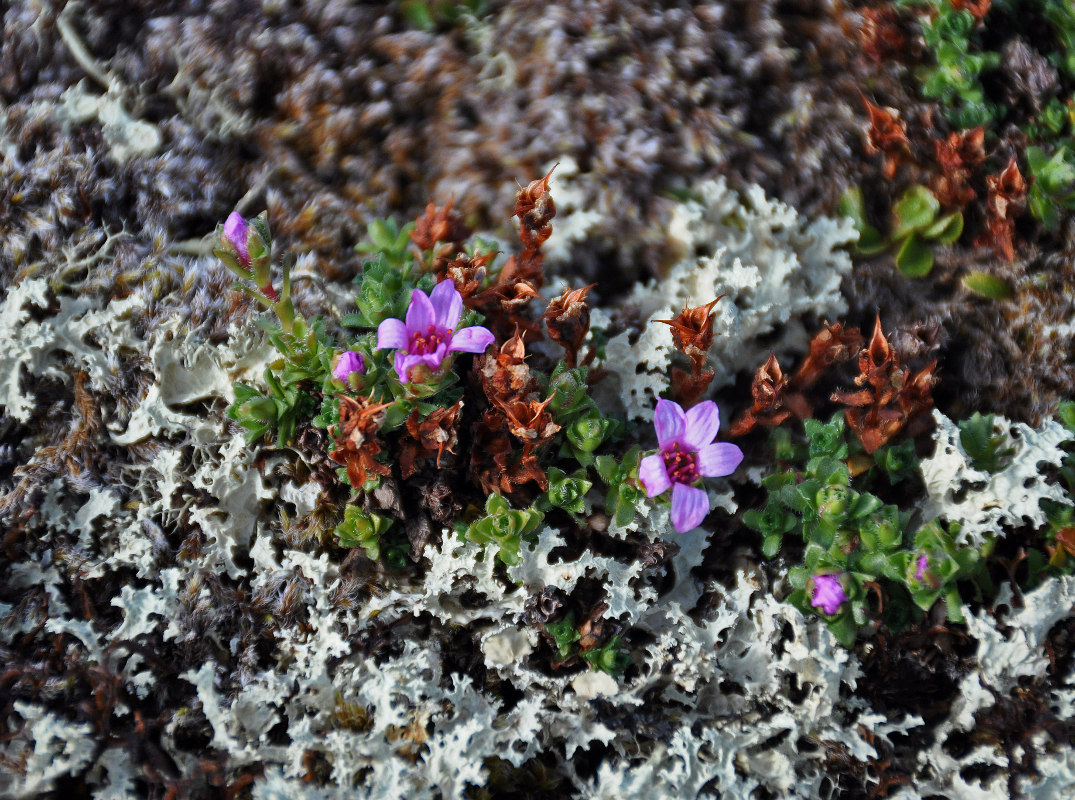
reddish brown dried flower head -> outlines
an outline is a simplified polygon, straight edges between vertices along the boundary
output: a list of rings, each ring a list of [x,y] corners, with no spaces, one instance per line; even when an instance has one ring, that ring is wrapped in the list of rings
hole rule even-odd
[[[936,382],[936,360],[914,374],[900,363],[900,358],[884,335],[878,315],[869,345],[859,355],[860,375],[855,378],[855,383],[864,388],[853,392],[833,392],[832,400],[851,407],[845,410],[845,419],[849,427],[858,437],[867,453],[873,453],[933,406],[932,389]]]
[[[985,177],[988,188],[987,210],[988,214],[989,240],[995,251],[1009,262],[1014,261],[1014,221],[1024,212],[1026,205],[1027,184],[1018,168],[1016,157],[1013,154],[1007,166],[1000,174]]]
[[[933,181],[931,187],[935,195],[943,206],[950,208],[965,208],[976,196],[976,192],[968,185],[973,171],[985,160],[984,139],[984,126],[968,130],[950,133],[945,140],[934,142],[936,160],[941,172]]]
[[[712,309],[725,295],[721,295],[708,304],[692,307],[685,305],[684,309],[672,320],[657,320],[672,327],[673,341],[677,349],[691,359],[692,363],[699,362],[696,371],[702,366],[714,339]]]
[[[808,356],[791,382],[798,388],[804,388],[813,384],[821,374],[834,364],[849,360],[862,347],[863,339],[858,328],[844,328],[842,323],[837,322],[825,326],[811,339]]]
[[[412,411],[406,421],[407,438],[404,439],[400,458],[401,474],[404,479],[410,477],[416,470],[415,463],[418,459],[436,457],[436,464],[439,469],[445,451],[454,453],[454,447],[458,444],[457,431],[463,402],[461,398],[451,407],[434,409],[423,421],[417,409]]]
[[[487,266],[497,253],[491,253],[473,256],[469,256],[464,253],[459,253],[455,258],[447,262],[444,267],[445,277],[452,280],[467,306],[472,307],[472,298],[480,292],[487,275]]]
[[[900,29],[898,14],[895,9],[888,7],[862,9],[862,24],[860,30],[860,37],[863,53],[874,62],[880,62],[888,55],[902,51],[907,43]]]
[[[550,337],[565,349],[568,365],[572,367],[576,366],[578,353],[589,330],[590,318],[590,310],[585,301],[586,295],[595,283],[580,289],[566,289],[561,295],[550,302],[543,316]]]
[[[438,209],[432,200],[428,203],[424,212],[416,221],[416,226],[410,235],[411,241],[422,250],[434,251],[439,243],[462,243],[470,236],[471,232],[458,213],[453,211],[452,207],[454,200],[450,200],[445,207]]]
[[[551,414],[546,409],[553,398],[551,396],[542,401],[534,399],[512,401],[502,405],[501,409],[508,421],[510,433],[519,439],[530,444],[538,444],[546,442],[560,430],[560,426],[554,422]]]
[[[337,448],[330,453],[330,457],[337,462],[346,466],[349,480],[354,488],[359,489],[367,483],[370,472],[384,476],[389,475],[391,471],[389,467],[376,461],[375,457],[382,448],[375,435],[384,419],[384,411],[392,404],[376,404],[369,398],[356,398],[340,395],[340,422],[338,426],[330,426],[329,432],[335,440]]]
[[[753,379],[751,389],[753,405],[736,420],[729,432],[731,436],[740,436],[749,432],[759,425],[768,426],[779,426],[793,414],[801,419],[810,417],[811,410],[805,398],[800,394],[787,391],[789,381],[784,375],[775,354],[770,355],[766,362],[758,368]]]
[[[525,345],[518,331],[515,335],[501,346],[497,353],[485,355],[480,362],[478,374],[487,398],[494,404],[536,391],[538,386],[525,362]]]
[[[548,226],[548,233],[551,233],[551,221],[555,216],[555,205],[548,190],[549,182],[555,167],[546,176],[532,182],[518,192],[512,215],[518,217],[522,223],[524,229],[539,234]],[[549,235],[544,234],[542,241]]]
[[[991,4],[991,0],[950,0],[953,7],[958,10],[968,10],[975,18],[979,22],[983,20],[990,8]]]
[[[867,133],[867,152],[871,154],[880,153],[884,156],[883,171],[886,178],[892,179],[902,161],[910,155],[909,142],[906,133],[906,123],[899,118],[899,112],[896,108],[876,106],[863,96],[870,120],[870,127]]]

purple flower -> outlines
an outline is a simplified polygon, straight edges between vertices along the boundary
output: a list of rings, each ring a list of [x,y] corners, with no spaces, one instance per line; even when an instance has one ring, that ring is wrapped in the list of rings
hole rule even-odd
[[[419,289],[413,290],[405,321],[393,318],[382,320],[377,331],[377,349],[395,348],[394,367],[401,383],[409,383],[415,380],[412,370],[423,365],[430,373],[438,371],[452,352],[482,353],[496,338],[486,327],[475,326],[456,331],[463,309],[462,297],[451,280],[444,280],[437,284],[429,296]]]
[[[685,532],[699,525],[709,511],[708,497],[705,491],[692,485],[702,477],[719,477],[732,474],[744,457],[738,445],[712,442],[720,427],[719,412],[714,401],[705,401],[684,412],[681,406],[673,401],[658,398],[654,421],[660,452],[642,459],[638,475],[651,499],[672,488],[671,519],[677,532]]]
[[[929,558],[924,554],[919,557],[915,574],[915,580],[922,583],[924,580],[925,572],[929,565]]]
[[[333,377],[347,385],[349,376],[353,373],[361,373],[365,371],[364,359],[361,354],[353,351],[346,351],[339,356],[332,371]]]
[[[840,607],[848,598],[841,583],[838,574],[823,574],[812,577],[813,587],[811,598],[811,605],[816,608],[820,608],[827,615],[834,615],[839,612]]]
[[[249,268],[250,264],[250,259],[247,241],[250,227],[247,221],[237,212],[231,212],[224,225],[223,236],[224,243],[231,246],[235,251],[242,265]]]

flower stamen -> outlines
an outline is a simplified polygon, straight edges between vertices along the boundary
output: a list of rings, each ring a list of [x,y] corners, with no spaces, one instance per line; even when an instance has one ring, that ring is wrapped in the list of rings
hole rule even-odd
[[[691,484],[698,480],[697,460],[694,452],[681,450],[679,443],[673,443],[671,448],[662,452],[662,454],[669,479],[674,483]]]
[[[439,330],[434,326],[429,326],[427,331],[424,335],[419,331],[412,334],[410,342],[409,353],[412,354],[422,355],[434,352],[441,343],[451,339],[452,331],[443,331]]]

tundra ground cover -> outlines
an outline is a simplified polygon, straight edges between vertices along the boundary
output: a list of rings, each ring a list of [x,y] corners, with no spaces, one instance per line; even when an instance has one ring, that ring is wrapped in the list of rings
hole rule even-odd
[[[1050,0],[893,3],[488,4],[11,4],[0,45],[0,283],[4,288],[0,349],[0,566],[0,786],[7,797],[82,797],[1068,797],[1072,790],[1075,502],[1071,353],[1070,18]]]

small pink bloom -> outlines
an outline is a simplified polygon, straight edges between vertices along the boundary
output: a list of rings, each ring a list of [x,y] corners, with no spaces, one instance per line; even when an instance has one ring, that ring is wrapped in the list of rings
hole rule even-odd
[[[811,598],[811,605],[816,608],[820,608],[825,614],[834,615],[839,611],[840,607],[848,598],[841,583],[839,574],[823,574],[812,577],[813,588]]]
[[[699,525],[709,511],[708,497],[703,489],[693,486],[701,477],[719,477],[731,474],[743,459],[743,452],[734,444],[712,442],[720,427],[719,412],[714,401],[704,401],[685,412],[679,404],[662,398],[657,401],[654,423],[660,451],[643,459],[639,469],[639,477],[651,499],[672,489],[671,518],[677,532],[685,532]]]
[[[250,259],[247,241],[250,227],[246,220],[237,212],[231,212],[224,225],[223,238],[224,244],[229,245],[234,249],[243,267],[250,267]]]
[[[925,572],[929,565],[929,561],[927,556],[923,554],[919,557],[915,574],[915,580],[922,583],[924,580]]]
[[[334,377],[345,384],[347,384],[349,376],[353,373],[361,373],[365,371],[364,359],[359,353],[352,351],[347,351],[339,356],[332,371]]]
[[[444,280],[437,284],[428,297],[421,289],[414,289],[404,320],[392,318],[381,321],[377,333],[377,349],[395,349],[394,367],[401,383],[411,383],[411,369],[424,365],[432,373],[440,370],[451,352],[482,353],[496,338],[486,327],[475,326],[456,331],[463,309],[462,297],[451,280]]]

